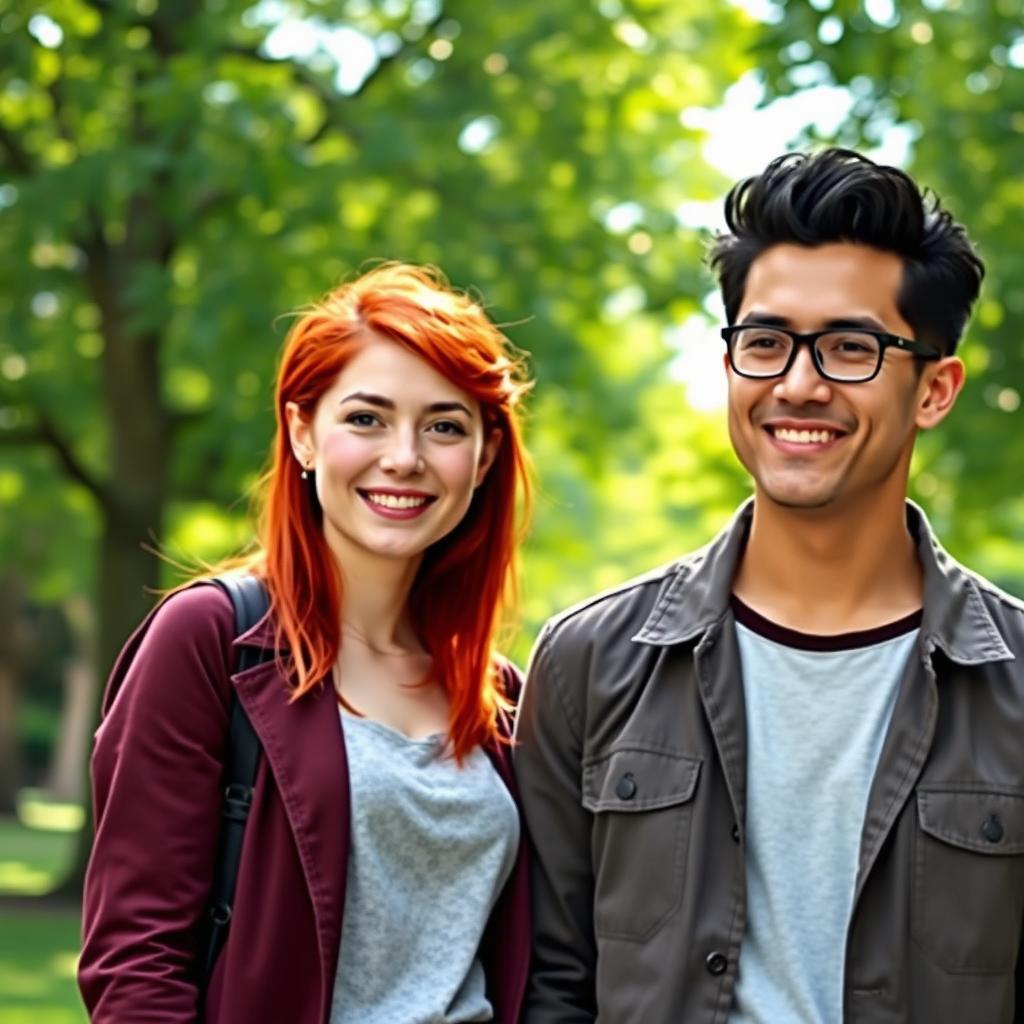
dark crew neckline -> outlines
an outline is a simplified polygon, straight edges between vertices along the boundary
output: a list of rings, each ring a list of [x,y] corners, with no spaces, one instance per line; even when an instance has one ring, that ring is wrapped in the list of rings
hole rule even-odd
[[[804,633],[778,624],[768,619],[747,605],[733,594],[730,603],[737,622],[758,635],[781,645],[801,650],[820,652],[832,652],[869,647],[897,638],[920,628],[924,609],[919,609],[897,620],[869,629],[829,635]]]

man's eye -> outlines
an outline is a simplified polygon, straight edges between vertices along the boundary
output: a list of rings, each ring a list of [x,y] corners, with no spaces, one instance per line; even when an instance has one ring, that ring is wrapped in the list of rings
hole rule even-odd
[[[781,341],[778,337],[770,335],[757,335],[745,339],[743,344],[745,348],[753,348],[770,349],[780,347]]]

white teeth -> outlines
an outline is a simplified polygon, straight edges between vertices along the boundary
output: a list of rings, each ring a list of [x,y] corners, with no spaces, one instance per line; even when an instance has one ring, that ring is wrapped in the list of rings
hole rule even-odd
[[[392,509],[409,509],[419,507],[426,503],[427,497],[401,496],[369,492],[366,497],[375,504]]]
[[[774,428],[773,433],[777,439],[791,443],[807,444],[812,443],[823,443],[836,439],[837,433],[826,430],[798,430],[787,428]]]

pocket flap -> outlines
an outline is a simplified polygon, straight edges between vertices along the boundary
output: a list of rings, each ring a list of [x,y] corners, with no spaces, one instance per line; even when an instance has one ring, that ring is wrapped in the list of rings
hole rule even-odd
[[[1024,853],[1024,792],[979,786],[919,789],[917,793],[918,815],[921,829],[936,839],[961,848],[984,854],[1009,855]]]
[[[591,812],[610,811],[629,813],[662,808],[689,801],[694,793],[702,759],[674,753],[627,746],[584,764],[582,782],[582,804]]]

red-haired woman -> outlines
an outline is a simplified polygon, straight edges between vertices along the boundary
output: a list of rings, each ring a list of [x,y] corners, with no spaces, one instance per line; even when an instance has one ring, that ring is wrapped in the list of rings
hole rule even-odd
[[[386,263],[339,288],[296,320],[286,342],[276,389],[277,426],[257,552],[245,567],[263,580],[272,603],[267,617],[236,640],[230,601],[218,586],[194,584],[164,600],[130,640],[113,671],[92,761],[97,836],[86,880],[80,986],[93,1021],[231,1024],[400,1024],[517,1019],[530,953],[525,847],[513,793],[507,742],[514,671],[493,653],[492,636],[511,577],[527,476],[516,410],[527,385],[501,334],[476,304],[424,269]],[[217,849],[226,736],[233,699],[246,711],[262,748],[238,871],[230,930],[206,988],[200,991],[196,966]],[[279,654],[237,673],[239,649],[256,645]]]

